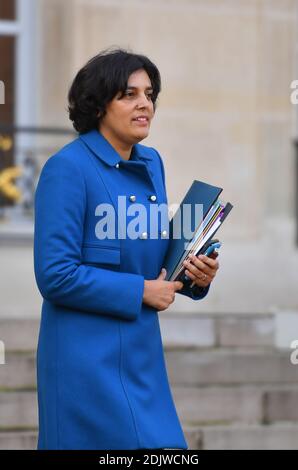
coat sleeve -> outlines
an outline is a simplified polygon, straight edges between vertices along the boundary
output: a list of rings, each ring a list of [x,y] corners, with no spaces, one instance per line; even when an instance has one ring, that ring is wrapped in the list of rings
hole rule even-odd
[[[195,286],[192,288],[189,286],[184,287],[180,290],[176,292],[183,295],[184,295],[193,299],[194,300],[199,300],[205,297],[207,294],[209,290],[210,286],[210,283],[207,287],[203,287]],[[165,172],[164,167],[162,159],[160,155],[157,151],[158,150],[154,149],[159,158],[161,167],[162,176],[164,187],[165,192],[166,194]]]
[[[47,161],[41,172],[35,195],[34,261],[34,269],[37,285],[42,296],[49,301],[67,308],[106,315],[113,315],[123,319],[135,320],[141,311],[144,287],[144,279],[142,275],[122,272],[81,264],[81,255],[84,227],[84,219],[86,208],[86,190],[84,177],[81,171],[73,161],[63,155],[56,154]]]

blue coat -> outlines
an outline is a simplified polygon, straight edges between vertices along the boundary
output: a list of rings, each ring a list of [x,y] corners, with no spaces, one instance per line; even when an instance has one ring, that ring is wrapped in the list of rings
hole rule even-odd
[[[130,160],[124,160],[98,131],[94,130],[81,135],[50,157],[42,169],[35,196],[34,264],[36,281],[43,299],[37,354],[37,376],[39,423],[38,449],[117,449],[164,448],[187,449],[187,444],[176,411],[168,380],[160,331],[158,312],[142,302],[144,279],[154,279],[159,275],[169,242],[168,238],[161,237],[161,227],[157,238],[120,238],[100,240],[96,235],[95,226],[100,221],[95,208],[102,203],[111,203],[117,208],[117,195],[125,195],[128,206],[140,201],[149,209],[150,204],[167,202],[163,164],[159,153],[153,148],[138,144],[134,145]],[[201,292],[186,290],[179,292],[196,300],[206,296],[207,288]],[[129,200],[131,195],[136,196],[136,201]]]

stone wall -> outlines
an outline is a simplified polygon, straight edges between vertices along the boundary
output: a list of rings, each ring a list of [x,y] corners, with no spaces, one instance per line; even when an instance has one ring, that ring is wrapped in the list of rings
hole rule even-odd
[[[165,163],[169,202],[179,202],[193,179],[201,179],[224,188],[223,197],[233,202],[235,207],[219,236],[223,242],[220,271],[208,298],[200,304],[179,296],[172,310],[259,311],[297,307],[296,286],[298,259],[295,245],[294,192],[295,187],[293,138],[296,132],[296,111],[290,101],[290,82],[298,76],[296,49],[298,23],[296,0],[251,0],[247,2],[236,0],[170,0],[166,2],[133,0],[71,0],[62,2],[55,0],[51,2],[43,1],[41,11],[43,36],[41,69],[44,76],[40,112],[43,122],[68,124],[65,108],[67,88],[75,72],[87,59],[108,46],[117,45],[147,54],[159,66],[162,77],[162,91],[150,135],[144,142],[159,149]]]
[[[38,48],[38,125],[70,126],[66,111],[66,94],[74,74],[92,56],[105,47],[116,45],[147,54],[159,67],[162,77],[162,90],[150,136],[143,143],[154,146],[160,151],[165,163],[169,203],[180,201],[193,179],[200,179],[224,187],[223,197],[234,204],[234,209],[218,235],[223,243],[220,259],[220,270],[207,298],[200,302],[194,302],[178,294],[171,310],[248,313],[267,312],[296,309],[298,305],[296,292],[298,261],[297,248],[295,244],[295,157],[293,139],[297,132],[297,109],[290,102],[290,82],[298,78],[297,55],[297,34],[298,26],[297,3],[293,0],[169,0],[165,2],[154,0],[50,0],[39,0]],[[33,284],[32,265],[27,265],[28,278]],[[15,272],[14,262],[6,268]]]

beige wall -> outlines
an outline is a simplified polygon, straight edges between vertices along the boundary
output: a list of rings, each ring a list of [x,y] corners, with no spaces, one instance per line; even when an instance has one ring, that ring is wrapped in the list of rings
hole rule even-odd
[[[39,119],[41,124],[54,125],[70,125],[65,111],[67,89],[75,73],[87,59],[105,47],[117,45],[148,55],[159,67],[162,77],[162,90],[150,137],[143,142],[156,147],[163,156],[170,202],[179,202],[193,179],[200,179],[224,187],[224,199],[229,199],[235,206],[231,215],[219,235],[224,244],[221,256],[221,268],[208,299],[199,304],[180,297],[172,309],[231,311],[258,311],[298,307],[296,292],[298,259],[294,243],[294,163],[293,138],[296,112],[290,102],[290,82],[298,76],[296,56],[298,19],[295,0],[172,0],[162,2],[155,0],[50,0],[40,0],[40,96]]]

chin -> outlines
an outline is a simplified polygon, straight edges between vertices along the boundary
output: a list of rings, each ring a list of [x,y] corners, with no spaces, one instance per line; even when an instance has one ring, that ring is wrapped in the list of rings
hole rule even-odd
[[[138,142],[146,138],[149,134],[149,130],[142,132],[140,132],[134,136],[137,142]]]

